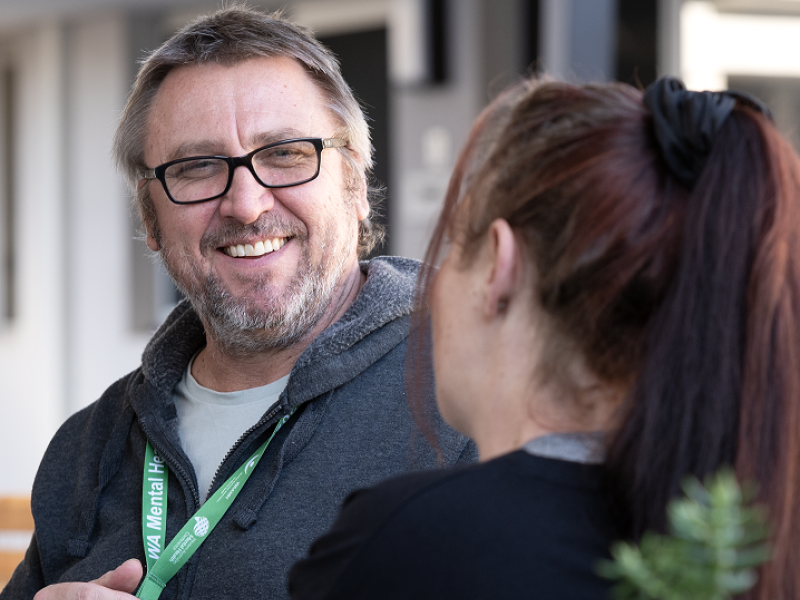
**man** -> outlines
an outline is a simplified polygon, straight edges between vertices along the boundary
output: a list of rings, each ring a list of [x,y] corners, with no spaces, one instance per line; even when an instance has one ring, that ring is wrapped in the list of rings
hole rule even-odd
[[[32,505],[37,528],[27,556],[3,593],[3,598],[61,598],[123,598],[138,588],[144,564],[149,574],[140,594],[150,598],[283,598],[287,569],[330,524],[347,492],[409,469],[437,466],[436,453],[417,434],[406,399],[405,376],[406,339],[417,264],[405,259],[378,259],[359,265],[359,253],[368,252],[376,235],[370,226],[366,176],[372,163],[365,119],[329,52],[302,30],[278,18],[232,6],[189,25],[151,55],[139,73],[115,139],[115,154],[133,189],[150,248],[158,253],[185,297],[149,343],[140,368],[112,385],[97,402],[69,419],[51,442],[34,484]],[[466,440],[437,423],[443,465],[475,458]]]

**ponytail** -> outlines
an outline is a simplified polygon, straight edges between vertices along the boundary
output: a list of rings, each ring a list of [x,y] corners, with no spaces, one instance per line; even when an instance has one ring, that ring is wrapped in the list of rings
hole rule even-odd
[[[685,214],[679,259],[672,286],[652,318],[643,343],[644,362],[629,397],[622,424],[611,445],[607,465],[612,495],[625,509],[619,513],[628,533],[636,539],[647,529],[665,529],[666,503],[678,493],[681,480],[690,473],[702,478],[725,465],[734,465],[739,478],[759,484],[759,500],[767,507],[774,530],[774,559],[763,568],[758,586],[746,597],[761,600],[800,597],[800,577],[794,573],[800,557],[797,542],[800,524],[795,503],[800,485],[800,280],[800,205],[800,166],[795,155],[765,118],[748,109],[735,110],[721,129],[698,183],[685,199]]]

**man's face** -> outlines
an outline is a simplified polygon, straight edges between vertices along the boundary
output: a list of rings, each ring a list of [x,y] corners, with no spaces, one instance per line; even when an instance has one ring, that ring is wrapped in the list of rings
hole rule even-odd
[[[339,150],[331,149],[323,151],[319,176],[313,181],[292,188],[268,189],[261,186],[246,168],[236,168],[230,191],[222,198],[194,205],[176,205],[168,199],[159,181],[147,182],[155,209],[157,225],[148,224],[148,247],[159,251],[171,276],[200,313],[216,340],[230,351],[244,353],[292,345],[340,307],[341,283],[358,268],[357,249],[358,221],[369,215],[365,182],[349,174]],[[171,160],[198,155],[240,156],[270,142],[299,137],[334,137],[338,127],[317,88],[297,62],[287,58],[254,58],[233,66],[209,64],[180,67],[170,72],[158,91],[149,116],[145,156],[147,166],[154,167]],[[232,249],[240,245],[255,256],[238,257]]]

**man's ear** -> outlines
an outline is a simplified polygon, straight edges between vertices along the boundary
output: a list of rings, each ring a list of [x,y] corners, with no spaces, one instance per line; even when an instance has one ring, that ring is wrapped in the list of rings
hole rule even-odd
[[[522,279],[521,262],[519,243],[510,225],[503,219],[496,219],[489,227],[487,243],[488,260],[490,261],[490,272],[486,287],[486,292],[484,302],[484,309],[486,316],[491,317],[499,316],[506,312],[511,301],[515,299]]]
[[[156,225],[151,220],[151,219],[140,210],[140,214],[146,233],[146,243],[149,249],[156,253],[161,248],[154,234]],[[145,179],[140,179],[137,186],[137,194],[141,193],[141,189],[149,182]],[[153,215],[150,216],[154,219]]]
[[[361,175],[361,184],[355,202],[356,216],[359,221],[363,220],[369,217],[371,211],[367,195],[368,189],[368,184],[365,176]]]
[[[368,199],[368,182],[364,170],[361,156],[350,147],[347,147],[342,150],[347,153],[352,160],[344,159],[342,166],[344,170],[343,172],[346,182],[349,178],[353,183],[358,182],[358,188],[352,200],[357,220],[361,221],[368,218],[371,212],[371,208]],[[351,187],[348,181],[347,188]]]
[[[153,251],[153,252],[157,252],[160,248],[158,242],[152,233],[153,229],[152,226],[147,226],[146,224],[145,228],[146,232],[146,243],[149,249]]]

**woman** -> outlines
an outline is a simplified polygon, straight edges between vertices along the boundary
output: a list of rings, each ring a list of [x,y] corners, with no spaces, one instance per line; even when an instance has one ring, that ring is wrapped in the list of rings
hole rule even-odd
[[[458,470],[407,475],[350,496],[333,528],[290,573],[292,598],[606,598],[609,585],[594,573],[613,539],[638,539],[645,530],[664,530],[666,505],[688,473],[702,476],[733,464],[740,479],[756,481],[774,527],[773,555],[748,598],[764,600],[800,598],[798,501],[800,465],[800,162],[758,101],[733,93],[687,93],[676,79],[662,79],[643,94],[629,86],[522,82],[483,111],[458,161],[426,262],[441,269],[426,268],[421,277],[421,304],[431,310],[438,405],[447,422],[476,441],[482,463]]]

